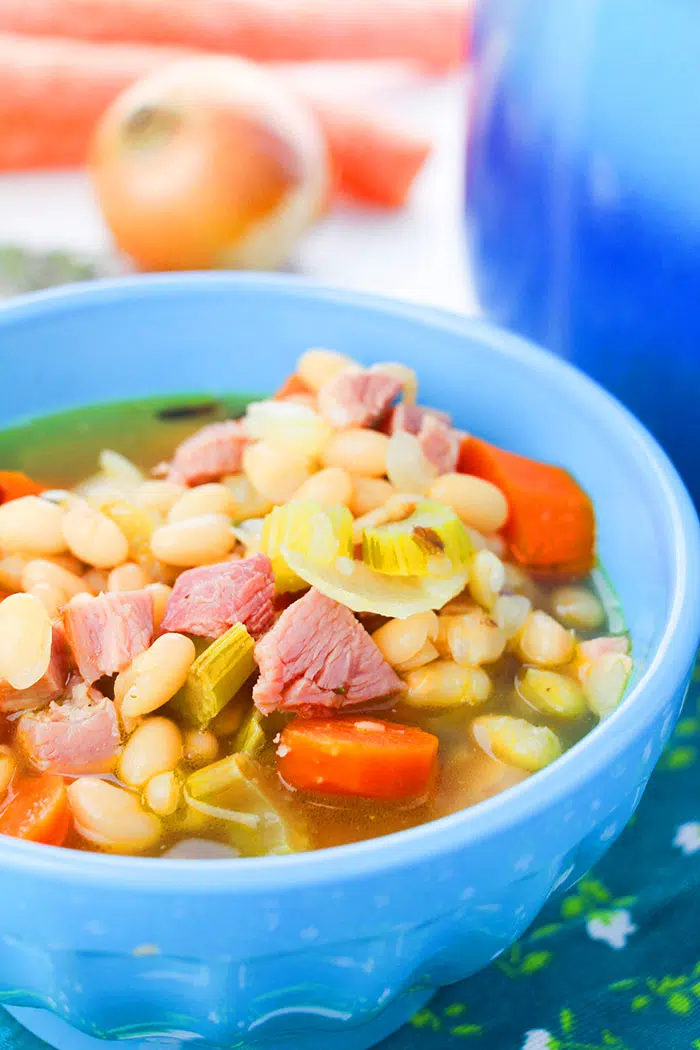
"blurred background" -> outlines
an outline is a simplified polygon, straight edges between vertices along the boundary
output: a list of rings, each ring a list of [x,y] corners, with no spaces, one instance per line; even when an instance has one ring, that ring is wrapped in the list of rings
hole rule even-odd
[[[572,360],[624,400],[660,438],[700,500],[694,421],[700,380],[700,8],[695,0],[335,0],[0,0],[0,293],[123,271],[222,268],[290,269],[330,282],[484,315]]]

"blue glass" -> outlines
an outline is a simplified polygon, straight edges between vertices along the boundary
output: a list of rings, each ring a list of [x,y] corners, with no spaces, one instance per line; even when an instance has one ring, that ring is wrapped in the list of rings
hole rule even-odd
[[[468,169],[467,205],[469,238],[478,293],[486,315],[574,361],[627,403],[655,433],[680,468],[698,503],[700,499],[700,458],[697,453],[696,420],[700,383],[700,4],[695,0],[479,0],[474,45],[475,75]]]

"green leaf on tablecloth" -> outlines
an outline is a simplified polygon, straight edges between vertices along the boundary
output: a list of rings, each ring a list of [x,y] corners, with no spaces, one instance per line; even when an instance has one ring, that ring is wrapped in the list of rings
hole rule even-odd
[[[666,751],[662,757],[659,767],[661,769],[674,772],[682,771],[694,765],[697,757],[697,751],[695,747],[689,746],[678,746]]]
[[[674,734],[675,737],[680,738],[694,736],[700,732],[700,719],[693,717],[688,717],[680,720],[677,725]]]
[[[466,1008],[465,1004],[461,1003],[453,1003],[446,1008],[444,1012],[445,1016],[450,1018],[454,1017],[459,1016],[465,1012]]]
[[[528,939],[531,941],[535,941],[549,937],[559,932],[562,928],[562,923],[550,923],[542,926],[537,927],[528,934]]]
[[[530,952],[524,958],[520,968],[521,973],[529,975],[538,972],[549,964],[552,957],[552,953],[547,951],[540,951],[538,952]]]
[[[568,919],[578,917],[584,913],[584,904],[577,896],[570,896],[563,899],[561,906],[561,913],[563,917]]]
[[[641,1011],[651,1004],[652,1001],[650,996],[646,995],[636,995],[633,999],[630,1005],[632,1011],[637,1012]]]
[[[636,987],[639,983],[638,978],[627,978],[612,983],[607,987],[612,991],[626,991]]]
[[[481,1025],[473,1024],[461,1024],[450,1029],[450,1035],[457,1037],[465,1037],[480,1036],[483,1032],[483,1028]]]
[[[562,1031],[566,1034],[571,1034],[575,1027],[575,1019],[572,1010],[568,1008],[563,1008],[560,1013],[560,1023]]]
[[[667,998],[667,1007],[672,1013],[683,1016],[692,1012],[693,1008],[693,1003],[691,999],[688,995],[679,992],[675,992]]]

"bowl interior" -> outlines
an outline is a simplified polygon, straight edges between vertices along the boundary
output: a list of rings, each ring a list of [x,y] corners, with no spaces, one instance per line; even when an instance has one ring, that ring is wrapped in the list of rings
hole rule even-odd
[[[129,280],[45,295],[14,304],[0,311],[0,353],[11,382],[0,384],[0,426],[16,419],[82,404],[169,392],[271,392],[290,371],[299,352],[311,346],[329,346],[364,361],[399,360],[418,370],[421,402],[451,411],[458,426],[517,451],[567,466],[594,498],[598,521],[600,555],[621,601],[634,644],[637,678],[644,670],[662,639],[675,600],[679,561],[688,555],[678,548],[679,510],[686,515],[685,494],[662,456],[641,429],[616,403],[566,365],[486,326],[447,315],[339,293],[290,279],[229,277],[221,275]]]

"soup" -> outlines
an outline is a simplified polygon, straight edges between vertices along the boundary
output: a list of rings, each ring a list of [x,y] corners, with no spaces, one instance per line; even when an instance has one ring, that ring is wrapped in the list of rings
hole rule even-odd
[[[417,377],[400,364],[361,366],[331,351],[307,351],[275,398],[181,396],[82,409],[13,427],[0,437],[0,713],[0,832],[39,842],[109,852],[191,858],[275,855],[342,844],[402,830],[471,806],[536,774],[608,716],[621,700],[632,665],[620,610],[595,557],[595,522],[590,499],[564,470],[514,455],[458,430],[443,412],[416,404]]]

